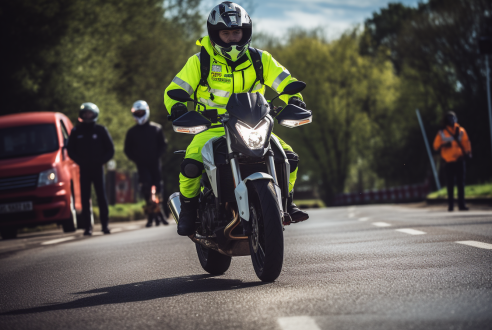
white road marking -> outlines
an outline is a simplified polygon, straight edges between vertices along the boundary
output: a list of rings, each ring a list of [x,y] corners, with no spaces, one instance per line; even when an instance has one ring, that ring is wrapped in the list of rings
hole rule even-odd
[[[111,234],[112,233],[120,232],[124,229],[120,228],[112,228],[111,230]]]
[[[353,212],[355,209],[355,207],[349,207],[348,210],[349,212]]]
[[[348,218],[354,218],[355,216],[355,214],[353,213],[349,213],[348,216]]]
[[[405,229],[396,229],[396,231],[412,235],[421,235],[426,234],[425,232],[413,229],[407,228]]]
[[[46,241],[41,243],[41,245],[48,245],[60,243],[66,241],[72,240],[76,238],[75,236],[69,236],[71,237],[66,237],[52,240]]]
[[[103,235],[103,232],[94,232],[93,231],[92,236],[98,236]]]
[[[131,226],[126,226],[125,229],[128,230],[138,229],[141,227],[138,225],[129,225]]]
[[[361,221],[366,221],[370,219],[370,217],[362,217],[357,220]]]
[[[456,243],[460,244],[467,245],[479,248],[492,250],[492,244],[485,243],[476,241],[456,241]]]
[[[373,222],[372,225],[379,227],[388,227],[392,225],[384,222]]]
[[[315,321],[311,317],[305,316],[298,316],[296,317],[286,317],[278,318],[278,322],[282,330],[320,330]]]

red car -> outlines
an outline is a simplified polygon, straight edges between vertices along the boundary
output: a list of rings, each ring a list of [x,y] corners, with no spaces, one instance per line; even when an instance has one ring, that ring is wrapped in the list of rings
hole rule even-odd
[[[74,232],[77,228],[77,213],[81,212],[80,186],[78,165],[68,157],[66,146],[69,134],[73,126],[70,120],[62,113],[46,112],[35,112],[0,116],[0,235],[4,238],[15,238],[19,227],[37,226],[52,223],[57,223],[62,225],[64,232]]]

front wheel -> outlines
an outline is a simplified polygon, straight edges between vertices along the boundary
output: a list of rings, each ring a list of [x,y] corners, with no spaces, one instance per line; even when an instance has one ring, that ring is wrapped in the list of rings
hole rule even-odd
[[[213,275],[220,275],[226,272],[230,265],[232,257],[227,256],[222,254],[214,250],[205,247],[199,243],[195,243],[198,257],[201,265],[204,270]]]
[[[250,219],[252,227],[252,233],[249,238],[250,251],[253,265],[256,273],[259,279],[265,282],[272,282],[279,276],[282,268],[284,247],[282,221],[274,187],[272,181],[260,180],[247,182],[250,213]]]

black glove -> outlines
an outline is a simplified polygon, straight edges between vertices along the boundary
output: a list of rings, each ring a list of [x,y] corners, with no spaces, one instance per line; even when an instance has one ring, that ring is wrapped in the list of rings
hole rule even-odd
[[[296,97],[293,97],[289,99],[288,104],[292,104],[302,108],[305,109],[306,109],[306,104],[300,98]]]
[[[186,106],[182,103],[177,103],[171,107],[171,115],[168,117],[173,121],[177,119],[183,115],[188,112],[188,110]]]

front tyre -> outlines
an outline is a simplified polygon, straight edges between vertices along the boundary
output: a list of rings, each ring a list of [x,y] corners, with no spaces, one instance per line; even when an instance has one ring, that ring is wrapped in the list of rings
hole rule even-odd
[[[195,243],[196,247],[197,254],[201,265],[204,270],[213,275],[220,275],[226,272],[230,265],[232,257],[227,256],[222,254],[214,250],[205,247],[199,243]]]
[[[262,281],[267,282],[272,282],[279,276],[282,268],[284,247],[282,221],[273,183],[265,180],[259,180],[247,182],[250,213],[250,219],[252,227],[252,233],[249,238],[250,251],[253,265],[258,278]]]

